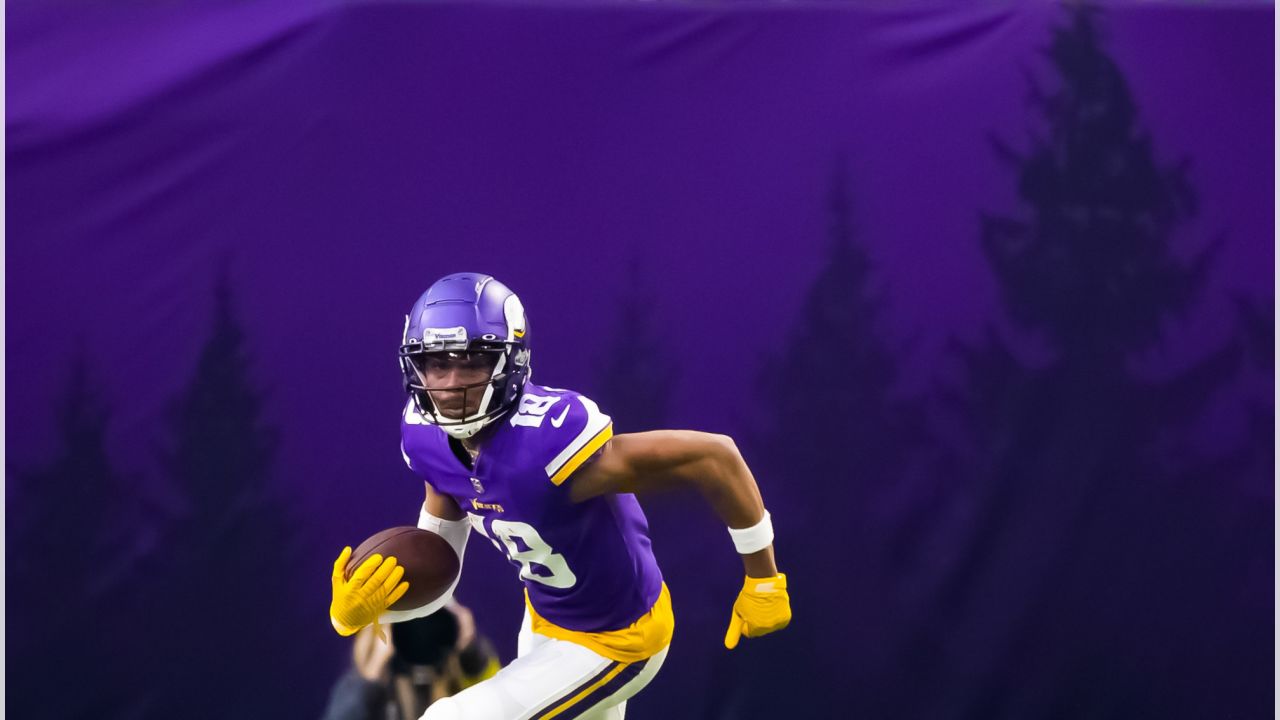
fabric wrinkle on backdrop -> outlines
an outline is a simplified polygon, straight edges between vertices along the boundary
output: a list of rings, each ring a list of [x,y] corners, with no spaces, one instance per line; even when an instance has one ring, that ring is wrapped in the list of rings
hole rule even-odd
[[[19,0],[7,6],[6,450],[7,711],[15,717],[318,717],[351,652],[326,621],[329,563],[342,546],[416,518],[422,490],[396,451],[402,393],[395,360],[405,310],[433,279],[452,271],[490,272],[522,296],[536,335],[535,382],[582,390],[614,417],[618,432],[677,426],[733,435],[770,502],[780,563],[793,585],[791,628],[726,653],[720,638],[740,577],[728,537],[696,499],[673,493],[642,498],[678,621],[664,670],[627,708],[631,718],[1251,718],[1271,715],[1273,679],[1274,370],[1273,5],[1259,2],[951,5],[932,2],[540,2],[536,0],[81,4]],[[458,594],[507,662],[524,603],[510,566],[486,550],[472,550]],[[68,657],[86,669],[70,686],[58,671]]]

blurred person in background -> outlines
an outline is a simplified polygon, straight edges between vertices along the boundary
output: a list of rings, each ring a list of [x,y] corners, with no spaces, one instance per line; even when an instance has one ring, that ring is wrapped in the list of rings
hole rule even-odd
[[[372,625],[354,635],[353,665],[335,684],[322,720],[412,720],[419,717],[432,702],[455,694],[497,673],[501,663],[490,641],[476,631],[473,616],[468,608],[452,600],[443,610],[424,617],[389,626],[389,640],[378,636]]]

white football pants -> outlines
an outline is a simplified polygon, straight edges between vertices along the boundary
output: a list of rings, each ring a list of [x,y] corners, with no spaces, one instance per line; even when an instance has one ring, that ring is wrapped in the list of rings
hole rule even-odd
[[[645,660],[629,663],[613,661],[577,644],[532,633],[530,616],[526,610],[518,641],[518,658],[491,678],[475,685],[454,696],[442,699],[430,705],[420,720],[620,720],[625,718],[626,701],[649,683],[663,664],[668,648]]]

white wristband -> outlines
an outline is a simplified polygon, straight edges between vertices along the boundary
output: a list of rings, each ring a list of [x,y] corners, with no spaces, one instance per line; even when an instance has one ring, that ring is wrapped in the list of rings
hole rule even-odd
[[[766,510],[761,521],[751,527],[740,529],[729,528],[728,530],[736,549],[739,554],[745,555],[755,553],[768,547],[773,543],[774,535],[770,513]]]
[[[461,564],[464,553],[466,543],[471,531],[472,525],[468,518],[457,520],[447,520],[434,515],[429,512],[424,503],[421,509],[417,526],[421,529],[436,533],[445,539],[454,550]]]

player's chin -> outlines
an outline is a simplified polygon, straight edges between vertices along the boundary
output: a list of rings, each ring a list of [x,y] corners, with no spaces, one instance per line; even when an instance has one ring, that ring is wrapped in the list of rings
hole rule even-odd
[[[439,408],[439,414],[445,419],[453,421],[460,421],[464,419],[475,412],[475,408],[457,407],[444,406]]]

